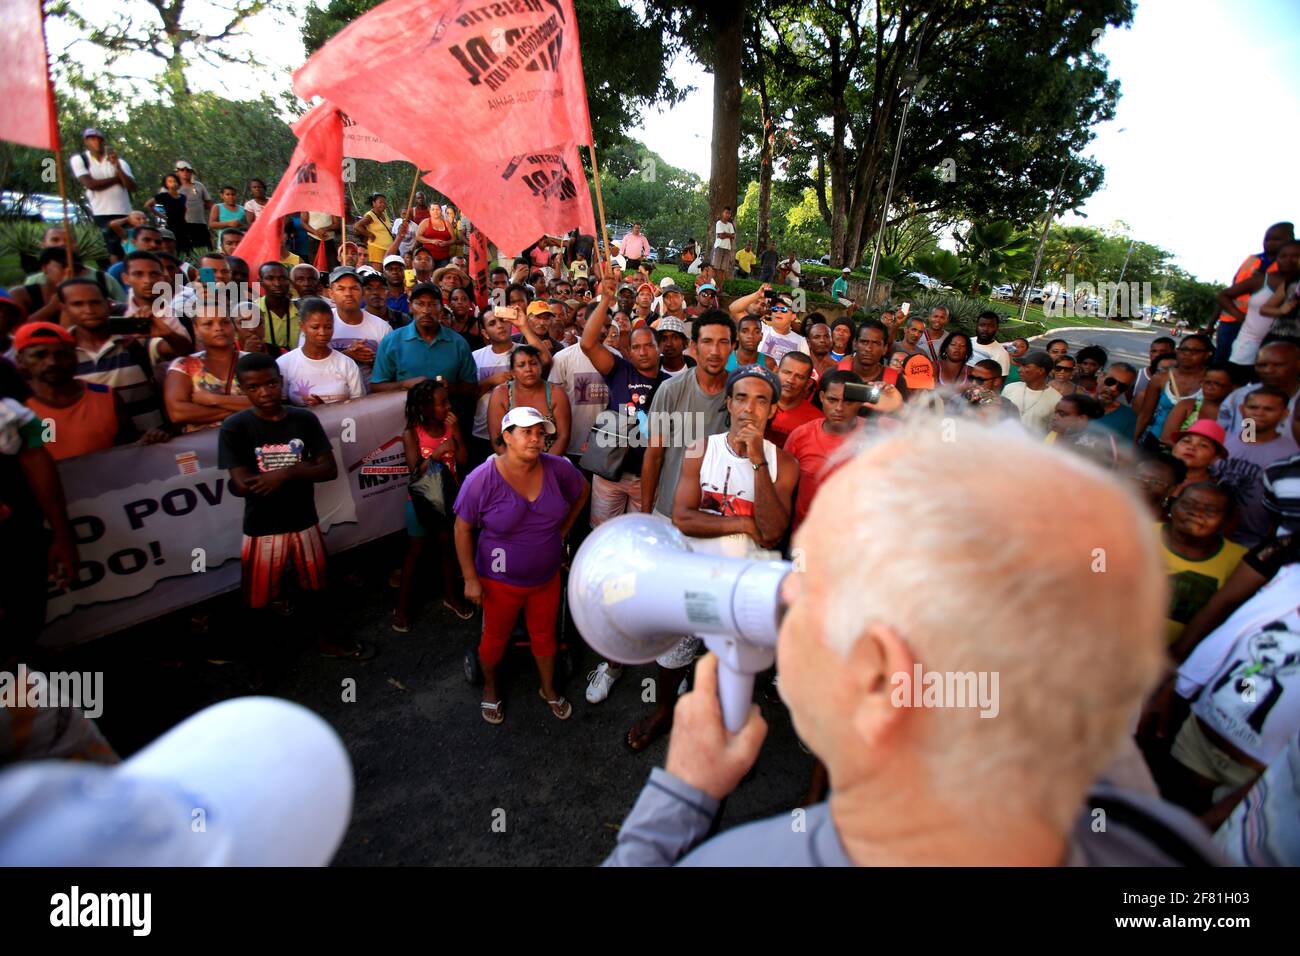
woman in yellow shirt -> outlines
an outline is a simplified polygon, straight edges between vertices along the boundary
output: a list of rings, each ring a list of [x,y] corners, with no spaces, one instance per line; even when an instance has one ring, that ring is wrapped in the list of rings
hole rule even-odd
[[[374,193],[368,198],[371,208],[355,225],[356,232],[367,240],[367,255],[369,263],[378,269],[395,238],[392,232],[392,219],[386,214],[386,199],[381,193]]]
[[[1246,552],[1244,547],[1226,540],[1220,531],[1232,516],[1233,498],[1229,489],[1210,480],[1188,485],[1172,502],[1169,522],[1157,526],[1163,554],[1169,575],[1171,593],[1167,627],[1167,642],[1174,643],[1192,618],[1226,582]]]

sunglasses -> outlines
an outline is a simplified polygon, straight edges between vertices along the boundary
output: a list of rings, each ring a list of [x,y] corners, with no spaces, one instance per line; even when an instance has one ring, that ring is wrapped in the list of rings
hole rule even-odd
[[[1053,370],[1060,371],[1073,371],[1076,367],[1073,365],[1065,365],[1056,365]]]
[[[789,307],[783,306],[775,306],[770,310],[775,313],[786,313],[791,311]]]
[[[1127,388],[1127,383],[1121,381],[1112,377],[1108,376],[1103,379],[1103,384],[1108,387],[1114,387]]]

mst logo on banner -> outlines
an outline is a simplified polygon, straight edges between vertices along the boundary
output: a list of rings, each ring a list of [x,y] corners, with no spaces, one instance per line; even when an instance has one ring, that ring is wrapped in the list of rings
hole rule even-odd
[[[559,3],[553,3],[556,11],[537,26],[509,28],[495,27],[486,35],[481,33],[467,38],[464,45],[452,44],[448,50],[464,69],[471,85],[485,84],[492,91],[497,91],[520,69],[531,71],[558,69],[563,41],[563,9]],[[458,24],[465,25],[475,22],[472,13],[457,19]],[[491,23],[490,19],[484,18],[481,22]]]

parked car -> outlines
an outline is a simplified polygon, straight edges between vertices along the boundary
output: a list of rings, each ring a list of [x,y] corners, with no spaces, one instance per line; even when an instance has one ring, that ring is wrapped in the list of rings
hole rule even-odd
[[[917,272],[910,272],[907,275],[929,291],[938,291],[944,288],[943,283],[923,273]]]
[[[63,221],[63,203],[59,196],[44,194],[24,194],[14,191],[4,191],[0,196],[0,218],[18,218],[36,221],[59,222]],[[69,218],[75,222],[87,221],[85,214],[75,202],[69,201],[67,208]]]

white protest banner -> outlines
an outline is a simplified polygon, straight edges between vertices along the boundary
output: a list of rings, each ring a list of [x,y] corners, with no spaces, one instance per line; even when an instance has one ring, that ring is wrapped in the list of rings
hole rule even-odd
[[[165,444],[121,447],[59,463],[80,557],[75,581],[68,590],[51,590],[43,644],[58,645],[93,639],[238,587],[243,501],[229,492],[227,473],[217,467],[217,429],[209,429],[180,436]],[[400,436],[404,423],[405,393],[389,393],[315,409],[339,462],[339,478],[316,487],[317,510],[328,551],[334,553],[401,529],[404,524],[406,473]]]

